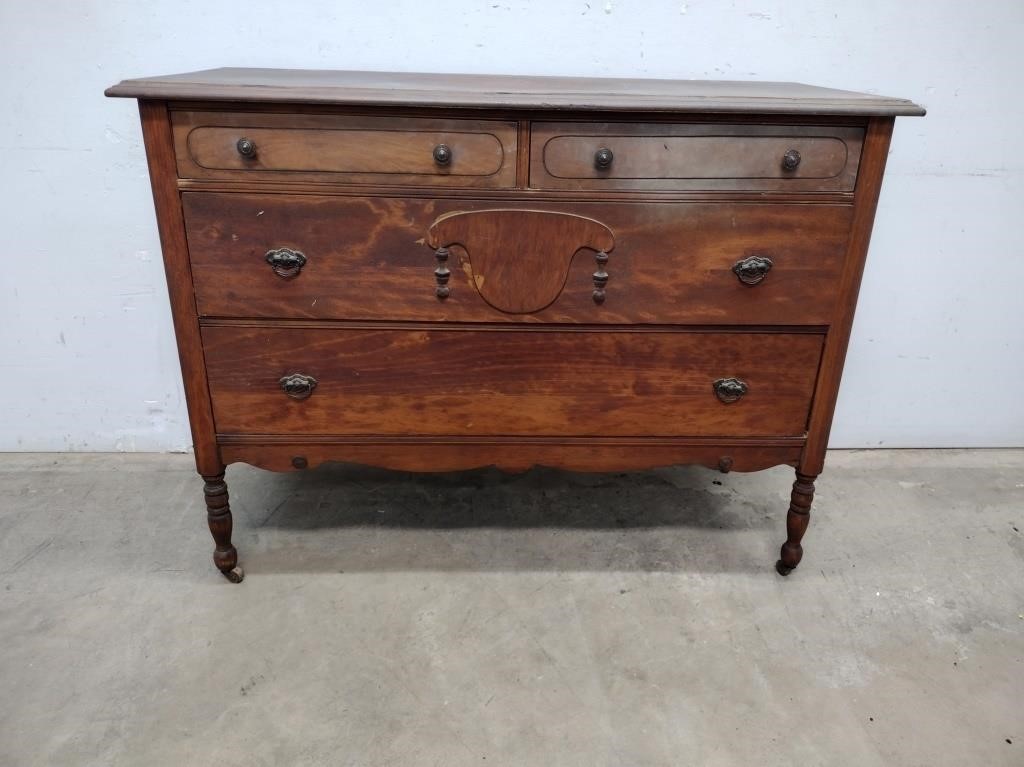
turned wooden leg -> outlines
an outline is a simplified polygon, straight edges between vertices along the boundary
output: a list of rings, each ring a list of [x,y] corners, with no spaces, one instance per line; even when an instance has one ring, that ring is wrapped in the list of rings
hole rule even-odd
[[[237,565],[237,551],[231,542],[232,522],[227,486],[222,473],[215,475],[203,475],[205,497],[208,514],[208,525],[215,543],[213,562],[230,582],[239,583],[245,578],[242,568]]]
[[[775,566],[780,575],[786,576],[800,563],[803,553],[801,541],[809,523],[811,505],[813,500],[815,475],[806,475],[798,472],[792,489],[790,506],[787,515],[787,539],[781,548],[780,559]]]

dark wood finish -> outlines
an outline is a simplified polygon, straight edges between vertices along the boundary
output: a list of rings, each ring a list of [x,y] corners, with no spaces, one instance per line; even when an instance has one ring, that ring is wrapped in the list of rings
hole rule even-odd
[[[797,85],[256,70],[217,70],[121,83],[109,95],[138,97],[199,472],[203,476],[215,564],[230,580],[240,581],[224,467],[239,460],[277,471],[306,470],[328,461],[351,461],[411,471],[456,470],[491,465],[518,472],[538,464],[583,471],[612,471],[691,462],[722,471],[751,471],[784,464],[797,470],[777,572],[786,575],[800,563],[816,479],[823,462],[895,115],[924,113],[909,101]]]
[[[216,443],[201,339],[192,284],[192,275],[179,195],[175,185],[174,155],[168,111],[163,103],[140,101],[139,105],[143,137],[146,151],[174,326],[198,471],[206,475],[216,475],[224,470]]]
[[[841,126],[827,127],[714,123],[680,124],[645,124],[605,122],[585,123],[534,123],[531,132],[531,185],[538,188],[581,190],[736,190],[819,192],[849,191],[854,189],[863,133],[862,128]],[[786,170],[784,161],[788,152],[798,151],[802,159],[794,170]],[[598,153],[606,152],[613,157],[607,163],[599,162]]]
[[[842,277],[836,296],[835,310],[823,356],[809,426],[808,443],[799,469],[807,475],[817,476],[823,469],[829,434],[836,404],[859,291],[891,138],[894,120],[890,119],[873,119],[869,124],[865,140],[864,158],[858,184],[853,220]]]
[[[530,153],[529,149],[531,140],[531,132],[532,124],[530,120],[521,120],[519,123],[519,129],[517,143],[517,148],[521,147],[523,151],[517,151],[516,186],[521,189],[528,187],[529,183],[530,161]]]
[[[516,179],[517,157],[517,122],[497,121],[303,114],[273,114],[174,110],[172,117],[178,172],[181,178],[239,180],[254,179],[279,183],[305,182],[384,183],[460,187],[513,187]],[[253,145],[252,155],[242,155],[237,144],[244,139]],[[438,162],[436,149],[443,146],[448,155],[448,162]]]
[[[692,203],[709,202],[754,203],[762,202],[808,204],[852,204],[855,195],[851,192],[817,193],[811,196],[806,193],[772,192],[769,197],[766,193],[735,191],[703,191],[601,190],[584,194],[579,191],[523,188],[511,192],[505,189],[473,188],[445,188],[443,196],[430,187],[377,184],[370,184],[358,186],[304,182],[277,184],[263,182],[179,179],[178,186],[181,191],[244,193],[260,194],[264,193],[285,194],[294,196],[325,195],[336,197],[358,197],[368,199],[398,197],[444,201],[471,200],[507,201],[513,199],[533,205],[547,202],[573,204],[583,201],[592,202],[662,203],[675,201]]]
[[[108,96],[150,99],[311,104],[403,105],[414,107],[452,107],[621,111],[632,112],[655,111],[713,113],[838,115],[924,115],[924,109],[908,100],[792,83],[613,78],[555,77],[236,68],[219,68],[204,71],[123,81],[105,91]]]
[[[316,442],[306,437],[300,442],[275,442],[264,435],[244,442],[224,438],[222,452],[227,462],[242,461],[272,471],[290,471],[316,467],[324,463],[341,461],[414,472],[456,471],[493,466],[509,472],[523,472],[534,466],[551,466],[579,472],[607,472],[645,469],[680,464],[693,464],[719,470],[724,460],[731,471],[750,472],[781,465],[796,465],[802,449],[802,440],[790,440],[788,444],[768,445],[718,438],[701,442],[695,440],[659,441],[648,440],[618,441],[589,439],[572,442],[562,439],[541,442],[534,440],[438,441],[422,438],[415,441],[399,442],[372,437],[364,441],[335,437]]]
[[[803,556],[801,541],[809,523],[811,506],[813,501],[815,476],[803,474],[798,470],[791,494],[791,500],[786,522],[787,532],[787,539],[781,547],[780,558],[776,565],[779,574],[785,576],[798,566]]]
[[[223,472],[216,475],[204,476],[204,493],[206,502],[209,528],[215,542],[213,557],[214,565],[230,580],[236,583],[241,582],[244,577],[244,571],[237,564],[237,552],[231,541],[232,519],[227,488]]]
[[[182,196],[198,307],[202,316],[329,319],[485,322],[659,324],[826,325],[832,320],[853,212],[851,205],[756,203],[526,203],[522,207],[590,218],[606,226],[614,235],[607,300],[599,306],[592,299],[594,260],[578,256],[571,261],[559,297],[535,313],[511,315],[494,309],[478,291],[471,254],[453,247],[447,265],[451,272],[449,297],[439,302],[434,291],[435,252],[427,240],[431,223],[452,212],[520,207],[518,201],[496,206],[493,201],[185,192]],[[282,246],[297,249],[309,258],[299,277],[281,281],[265,263],[265,252]],[[760,285],[741,284],[732,270],[738,260],[755,255],[771,258],[774,267]],[[510,261],[526,251],[520,238],[503,246]],[[533,270],[538,280],[559,270],[538,267]],[[561,239],[556,229],[537,233]]]
[[[450,250],[446,247],[439,247],[435,249],[435,257],[438,264],[434,271],[436,285],[434,291],[436,297],[441,300],[447,299],[451,292],[448,284],[450,280],[451,273],[447,263],[450,256]]]
[[[822,343],[816,335],[602,331],[582,335],[573,331],[538,333],[516,330],[379,330],[241,327],[213,325],[203,329],[214,412],[218,433],[460,435],[636,436],[803,436]],[[281,393],[279,378],[296,372],[316,378],[316,391],[300,403]],[[733,374],[743,378],[750,390],[741,401],[726,405],[715,396],[714,381]]]

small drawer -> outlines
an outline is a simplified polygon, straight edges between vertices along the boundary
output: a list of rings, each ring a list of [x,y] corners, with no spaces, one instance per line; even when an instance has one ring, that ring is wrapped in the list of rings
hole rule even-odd
[[[724,124],[551,123],[534,123],[531,135],[531,186],[544,189],[587,190],[850,192],[854,189],[864,130],[858,127],[783,126]]]
[[[186,192],[181,194],[198,311],[202,317],[240,317],[414,321],[652,324],[825,325],[833,321],[852,218],[852,206],[839,203],[653,203],[438,200],[415,198]],[[439,298],[436,269],[447,269],[445,298]],[[607,274],[600,301],[595,300],[595,271]],[[446,261],[440,265],[434,248],[451,245]]]
[[[515,186],[517,126],[515,122],[385,117],[362,117],[331,115],[175,111],[172,116],[178,171],[181,178],[242,180],[334,182],[364,184],[499,188]]]
[[[387,435],[628,436],[803,437],[824,337],[816,334],[676,332],[649,329],[596,331],[451,328],[392,329],[248,326],[221,324],[205,326],[202,331],[215,424],[219,434],[338,435]]]

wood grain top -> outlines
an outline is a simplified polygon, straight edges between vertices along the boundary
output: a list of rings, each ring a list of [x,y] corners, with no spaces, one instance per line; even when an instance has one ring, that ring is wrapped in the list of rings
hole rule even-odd
[[[814,115],[921,116],[926,110],[909,100],[791,83],[688,80],[408,73],[240,68],[221,68],[190,73],[126,80],[106,90],[106,96],[166,100],[305,103],[358,105],[559,110],[743,113]]]

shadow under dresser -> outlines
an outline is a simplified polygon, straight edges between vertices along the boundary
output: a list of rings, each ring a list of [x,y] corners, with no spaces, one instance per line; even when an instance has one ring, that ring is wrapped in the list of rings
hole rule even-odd
[[[219,569],[233,582],[243,578],[232,536],[224,466],[239,461],[278,471],[307,469],[332,459],[414,471],[445,471],[489,465],[520,471],[537,464],[583,471],[611,471],[690,463],[731,471],[753,471],[785,463],[797,469],[777,571],[786,575],[800,562],[816,476],[821,472],[894,119],[925,112],[910,101],[793,84],[232,69],[123,81],[106,94],[138,99],[194,443]]]

